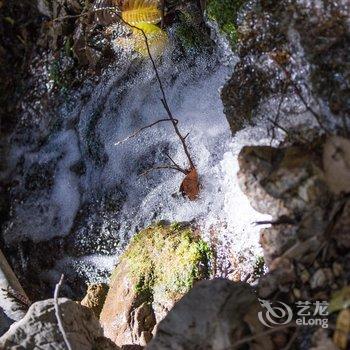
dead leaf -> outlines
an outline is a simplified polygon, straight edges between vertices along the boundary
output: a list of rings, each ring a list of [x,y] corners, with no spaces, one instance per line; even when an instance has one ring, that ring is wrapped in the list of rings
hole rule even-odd
[[[332,191],[336,194],[343,192],[350,192],[350,140],[339,136],[333,136],[329,138],[325,144],[323,154],[323,166],[325,173],[325,177],[328,185]]]
[[[333,335],[333,341],[338,348],[342,350],[347,350],[348,336],[350,332],[350,309],[346,309],[341,311],[338,315],[336,325],[336,329]]]
[[[199,181],[198,174],[195,168],[192,168],[181,183],[180,190],[182,194],[186,196],[192,201],[196,200],[198,198],[199,190]]]
[[[350,307],[350,285],[344,287],[340,290],[334,292],[331,298],[328,310],[330,313],[338,311],[342,309],[346,309],[346,308]]]

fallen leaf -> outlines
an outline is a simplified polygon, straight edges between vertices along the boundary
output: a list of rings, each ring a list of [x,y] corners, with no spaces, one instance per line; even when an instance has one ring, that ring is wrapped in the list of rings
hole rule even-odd
[[[161,21],[161,12],[158,7],[159,3],[158,0],[126,0],[121,3],[121,7],[122,15],[123,20],[132,25],[139,24],[137,23],[143,22],[155,24]]]
[[[346,286],[339,290],[335,292],[334,292],[331,298],[328,310],[330,313],[338,311],[342,309],[346,309],[346,308],[350,307],[350,286]]]
[[[133,28],[134,47],[135,51],[139,52],[143,57],[148,57],[148,52],[144,36],[142,30],[146,35],[149,46],[151,53],[151,55],[155,57],[159,57],[163,52],[165,48],[168,38],[166,32],[161,29],[155,25],[150,23],[141,22],[136,25],[137,28]]]
[[[198,198],[199,190],[199,179],[198,174],[195,168],[192,168],[181,183],[180,190],[184,196],[187,196],[190,200],[194,201]]]
[[[336,323],[336,329],[333,335],[333,341],[338,348],[342,350],[347,350],[348,336],[350,332],[350,310],[346,309],[341,311],[338,315]]]

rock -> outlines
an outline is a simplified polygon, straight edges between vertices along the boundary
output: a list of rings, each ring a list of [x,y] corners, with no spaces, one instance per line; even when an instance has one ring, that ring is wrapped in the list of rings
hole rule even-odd
[[[118,17],[116,13],[117,9],[117,7],[114,11],[108,10],[100,10],[102,9],[111,8],[109,7],[115,6],[115,2],[112,0],[95,0],[94,2],[95,18],[95,22],[101,25],[106,26],[117,22],[118,21]]]
[[[209,277],[209,267],[211,252],[207,244],[197,236],[188,225],[161,223],[143,230],[135,236],[124,253],[111,277],[110,287],[100,318],[106,336],[115,342],[118,346],[135,345],[145,345],[150,341],[154,327],[165,315],[178,299],[182,297],[193,285],[196,281]]]
[[[222,278],[198,283],[178,302],[164,319],[158,324],[156,335],[147,347],[146,350],[185,349],[211,349],[220,350],[233,348],[234,343],[246,335],[248,329],[254,334],[262,331],[263,326],[257,319],[257,314],[260,308],[258,301],[249,285],[244,283],[236,283]],[[256,349],[273,349],[273,344],[268,336],[256,337]]]
[[[279,114],[279,125],[290,127],[290,121],[296,122],[302,112],[304,121],[311,118],[305,107],[305,103],[315,106],[320,99],[325,107],[321,109],[319,120],[327,127],[336,124],[343,128],[342,119],[350,116],[349,102],[350,98],[348,76],[350,67],[344,63],[349,61],[349,28],[347,20],[350,7],[348,0],[336,0],[330,4],[326,1],[290,1],[286,0],[276,1],[257,0],[243,7],[242,13],[235,17],[228,28],[234,29],[235,36],[238,41],[236,51],[239,61],[234,67],[234,72],[223,88],[222,95],[224,110],[233,133],[238,131],[246,124],[254,124],[262,119],[267,120],[267,113],[272,119]],[[304,103],[291,82],[290,76],[304,95]],[[221,11],[219,20],[224,21],[228,18]],[[246,1],[228,2],[242,4]],[[317,124],[316,118],[311,116],[312,121]],[[215,5],[219,1],[209,1]],[[227,1],[221,1],[223,5]]]
[[[261,277],[259,280],[258,289],[258,295],[263,298],[266,298],[272,295],[277,290],[285,292],[285,291],[289,291],[291,285],[295,282],[296,278],[295,270],[293,264],[288,258],[279,257],[271,262],[270,267],[270,273]]]
[[[37,3],[37,7],[39,12],[43,15],[50,18],[52,17],[52,2],[49,0],[38,0]]]
[[[88,287],[87,292],[84,298],[80,303],[82,305],[92,310],[97,318],[99,318],[104,303],[107,295],[108,289],[108,285],[101,283],[99,284],[89,284]]]
[[[23,319],[15,323],[11,327],[0,339],[0,348],[6,350],[17,348],[24,348],[28,350],[41,348],[42,349],[65,350],[66,348],[63,337],[58,327],[55,313],[53,299],[36,302],[32,305]],[[91,310],[82,306],[77,303],[65,298],[59,298],[59,306],[63,321],[63,325],[69,341],[73,349],[86,350],[96,349],[103,344],[103,349],[108,350],[117,350],[117,347],[103,338],[103,331],[97,319],[94,315]]]
[[[260,235],[260,243],[264,251],[264,257],[267,264],[270,264],[272,260],[282,255],[286,250],[292,246],[296,239],[296,227],[292,225],[280,225],[276,226],[273,226],[269,228],[265,228],[261,230]],[[283,232],[283,235],[280,233]]]
[[[350,248],[350,238],[349,240],[350,234],[350,200],[348,200],[343,204],[345,205],[340,205],[340,209],[341,211],[340,215],[337,219],[332,231],[331,235],[335,238],[337,246],[341,249],[345,249],[345,250]]]
[[[238,158],[240,167],[238,175],[241,187],[250,199],[252,206],[257,210],[264,213],[268,213],[275,217],[286,215],[291,217],[302,212],[315,205],[324,207],[328,204],[329,194],[328,188],[325,183],[323,171],[320,166],[320,158],[316,151],[318,146],[316,143],[314,152],[307,150],[300,146],[293,146],[282,148],[276,148],[264,146],[244,147],[241,151]]]
[[[244,147],[238,157],[240,168],[238,175],[240,185],[244,193],[248,196],[252,206],[258,211],[272,215],[277,223],[261,231],[260,241],[264,249],[264,255],[267,266],[275,258],[281,255],[298,242],[320,235],[324,232],[329,222],[329,206],[332,202],[332,196],[326,183],[321,165],[322,160],[319,154],[320,143],[316,140],[309,150],[297,145],[281,148],[262,146]]]
[[[333,280],[333,275],[331,269],[327,268],[323,268],[325,269],[318,269],[312,276],[310,280],[310,285],[311,289],[323,288],[324,287],[331,284]]]
[[[310,273],[306,270],[305,270],[301,272],[300,277],[300,278],[303,284],[304,282],[304,284],[307,283],[310,279]]]
[[[338,194],[342,192],[346,193],[350,192],[350,140],[338,136],[334,136],[329,138],[326,142],[324,146],[323,155],[323,167],[325,171],[325,178],[327,183],[330,188],[334,193]]]
[[[314,334],[312,337],[312,344],[314,346],[309,349],[311,350],[339,350],[338,348],[332,341],[329,337],[326,330],[321,328],[319,328]]]

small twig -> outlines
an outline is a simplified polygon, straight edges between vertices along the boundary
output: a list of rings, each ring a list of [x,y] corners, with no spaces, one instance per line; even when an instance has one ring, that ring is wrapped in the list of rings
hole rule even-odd
[[[151,168],[142,173],[141,172],[141,176],[144,176],[155,170],[166,169],[179,171],[187,175],[188,173],[187,171],[181,168],[175,166],[169,165],[160,165]]]
[[[56,284],[54,294],[54,300],[55,314],[56,316],[59,329],[63,337],[65,343],[68,350],[73,350],[71,346],[63,326],[63,321],[62,317],[60,313],[59,306],[58,298],[59,294],[59,291],[64,279],[64,275],[62,274],[60,279],[58,283]]]
[[[169,152],[165,152],[165,154],[170,160],[173,164],[174,166],[178,168],[178,170],[184,173],[187,173],[187,171],[177,164],[168,153]]]
[[[280,122],[279,121],[281,109],[285,96],[287,88],[287,86],[285,86],[283,90],[282,94],[278,107],[276,115],[274,121],[276,123]],[[272,129],[272,135],[270,143],[271,146],[273,139],[274,141],[275,135],[275,128],[274,130],[275,125],[276,124],[273,124],[274,126]]]
[[[155,125],[159,123],[168,121],[173,122],[168,118],[164,119],[160,119],[155,122],[152,123],[137,130],[133,133],[124,139],[119,141],[114,144],[117,145],[124,143],[130,139],[135,137],[143,131],[154,126]],[[177,120],[176,121],[177,123]]]
[[[110,7],[106,7],[90,10],[86,12],[75,15],[70,15],[59,17],[52,19],[52,22],[61,21],[68,19],[71,19],[83,17],[90,15],[92,13],[109,10],[118,10],[118,8],[114,6]]]
[[[168,115],[172,122],[174,129],[176,133],[179,138],[189,163],[191,169],[195,168],[194,164],[188,150],[185,140],[180,131],[177,124],[176,120],[173,116],[168,103],[167,100],[163,84],[162,82],[156,65],[150,50],[148,39],[146,33],[140,28],[131,24],[124,20],[121,16],[117,14],[120,20],[125,24],[130,27],[140,31],[143,35],[148,55],[151,61],[153,69],[155,73],[162,96],[161,101]]]
[[[283,127],[278,123],[274,120],[270,118],[268,118],[269,121],[278,128],[280,129],[288,135],[290,135],[290,131],[289,131]],[[308,143],[310,142],[301,135],[299,135],[299,138],[306,143]]]
[[[235,348],[244,344],[249,343],[255,340],[256,338],[272,334],[279,331],[284,329],[297,327],[296,324],[292,323],[290,323],[288,324],[273,328],[266,331],[255,334],[254,335],[245,337],[234,343],[230,349]]]
[[[270,118],[267,119],[274,125],[274,126],[279,128],[280,129],[285,133],[288,135],[289,135],[289,131],[280,125],[274,120]]]
[[[284,66],[279,63],[274,59],[276,63],[282,70],[286,76],[288,80],[292,85],[297,95],[300,99],[308,111],[312,114],[323,131],[328,135],[331,133],[328,130],[324,125],[321,119],[322,119],[320,115],[316,112],[313,109],[307,102],[302,94],[301,90],[292,78],[290,73]]]
[[[147,53],[152,64],[161,93],[162,96],[161,101],[173,125],[175,131],[180,140],[185,154],[187,158],[189,163],[190,169],[194,169],[195,167],[194,163],[190,154],[187,146],[185,140],[186,137],[183,137],[178,127],[178,120],[174,118],[169,106],[166,96],[163,84],[159,74],[158,70],[151,52],[147,36],[144,30],[125,21],[119,13],[114,13],[120,20],[123,23],[129,27],[137,30],[141,32],[145,42]],[[116,10],[118,7],[107,7],[103,8],[95,9],[91,11],[77,15],[62,17],[53,20],[63,20],[66,18],[76,18],[81,16],[85,16],[91,12],[106,10]]]

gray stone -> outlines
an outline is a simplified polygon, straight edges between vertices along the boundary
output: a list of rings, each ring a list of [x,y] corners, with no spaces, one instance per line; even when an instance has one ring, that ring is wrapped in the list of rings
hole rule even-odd
[[[176,304],[166,317],[158,324],[156,335],[146,348],[147,350],[184,349],[213,349],[218,350],[231,349],[234,343],[246,335],[248,328],[254,334],[262,331],[262,327],[257,318],[257,314],[260,309],[259,303],[250,286],[244,283],[237,283],[223,279],[212,280],[200,282]],[[256,339],[258,349],[273,349],[269,336],[264,336]]]
[[[67,348],[62,335],[58,327],[57,320],[55,313],[53,299],[37,302],[32,305],[23,319],[13,324],[10,328],[0,339],[0,348],[4,350],[17,349],[24,349],[28,350],[35,349],[66,350]],[[91,310],[82,306],[75,302],[65,298],[59,298],[59,304],[60,312],[63,319],[63,325],[69,341],[73,349],[86,350],[90,350],[103,344],[103,348],[107,350],[118,349],[115,345],[110,342],[104,340],[102,328]]]

